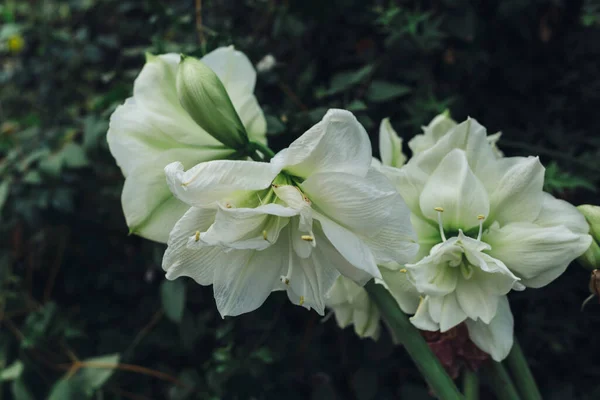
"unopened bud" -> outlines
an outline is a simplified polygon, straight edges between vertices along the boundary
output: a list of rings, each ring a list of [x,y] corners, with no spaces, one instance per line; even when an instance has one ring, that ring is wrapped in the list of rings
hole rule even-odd
[[[233,149],[244,150],[248,148],[249,140],[244,126],[239,117],[223,84],[214,71],[201,61],[196,58],[182,55],[177,74],[176,85],[179,100],[182,106],[199,126],[220,142]]]
[[[584,216],[589,226],[591,235],[593,240],[587,251],[577,259],[580,264],[589,269],[600,269],[600,207],[591,205],[582,205],[577,207],[577,208]]]

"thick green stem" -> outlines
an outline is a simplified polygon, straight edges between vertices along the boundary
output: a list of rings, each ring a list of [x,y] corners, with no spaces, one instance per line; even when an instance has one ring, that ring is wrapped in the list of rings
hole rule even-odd
[[[535,380],[520,346],[515,338],[513,346],[508,356],[505,361],[510,371],[516,385],[523,400],[541,400],[542,398],[541,394],[536,384]]]
[[[257,150],[264,155],[264,161],[268,162],[275,154],[269,147],[259,142],[255,142],[253,141],[249,144],[254,148],[252,149]]]
[[[489,378],[489,382],[498,400],[521,400],[521,399],[508,373],[502,364],[494,361],[491,361],[485,368],[486,374]]]
[[[408,318],[402,311],[391,295],[383,286],[375,284],[374,281],[370,281],[365,287],[371,299],[377,306],[394,335],[405,348],[415,363],[417,367],[433,391],[440,400],[463,400],[464,398],[460,393],[453,381],[448,375],[437,358],[432,352],[420,333],[410,322]]]
[[[463,373],[463,393],[466,400],[479,400],[479,379],[477,373],[466,368]]]

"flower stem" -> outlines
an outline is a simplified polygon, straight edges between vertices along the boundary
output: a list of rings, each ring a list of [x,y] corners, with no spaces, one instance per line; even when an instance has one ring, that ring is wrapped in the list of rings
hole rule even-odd
[[[477,373],[467,368],[463,371],[463,393],[466,400],[479,400],[479,379]]]
[[[521,400],[521,399],[508,373],[502,364],[498,362],[491,361],[485,368],[490,384],[498,400]]]
[[[389,292],[382,286],[377,284],[371,280],[365,287],[370,297],[377,306],[394,335],[405,348],[421,373],[433,391],[440,400],[463,400],[464,398],[437,358],[432,352],[424,339],[419,332],[410,322],[408,318],[402,311]]]
[[[541,394],[536,384],[535,380],[520,346],[516,340],[515,340],[512,348],[505,361],[509,369],[523,400],[541,400],[542,398]]]
[[[264,158],[263,161],[268,162],[275,154],[269,147],[259,142],[255,142],[254,141],[250,142],[251,147],[252,146],[253,150],[258,151],[263,154]],[[252,155],[250,156],[254,159]]]

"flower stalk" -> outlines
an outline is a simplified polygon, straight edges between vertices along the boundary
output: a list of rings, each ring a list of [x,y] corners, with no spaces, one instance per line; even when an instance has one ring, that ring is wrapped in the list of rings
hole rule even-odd
[[[463,373],[463,385],[462,387],[464,396],[466,400],[479,400],[479,378],[477,373],[467,368]]]
[[[489,379],[489,383],[498,400],[522,400],[514,385],[510,376],[501,362],[491,361],[485,368],[486,374]]]
[[[542,397],[525,357],[516,339],[512,348],[505,361],[510,371],[516,385],[523,400],[541,400]]]
[[[424,339],[416,328],[411,323],[408,318],[401,310],[392,296],[383,286],[375,284],[374,281],[370,281],[365,287],[373,301],[378,307],[382,316],[395,336],[405,348],[415,363],[420,372],[436,395],[441,400],[462,400],[464,398],[437,358],[432,352]]]

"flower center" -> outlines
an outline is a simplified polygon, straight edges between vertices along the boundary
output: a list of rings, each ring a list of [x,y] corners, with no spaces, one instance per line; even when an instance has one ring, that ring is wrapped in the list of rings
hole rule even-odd
[[[442,213],[444,212],[444,208],[442,207],[435,207],[434,209],[437,213],[438,225],[441,237],[443,242],[446,242],[447,238],[446,238],[443,226]],[[483,224],[486,218],[485,216],[480,214],[477,218],[479,222],[479,227],[477,236],[476,240],[481,241],[483,230]]]

